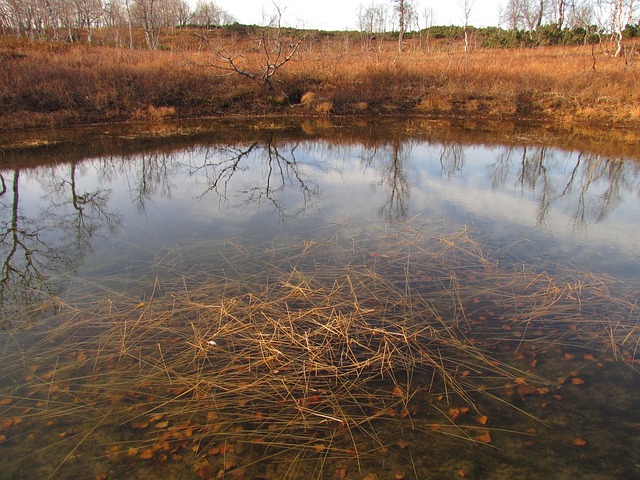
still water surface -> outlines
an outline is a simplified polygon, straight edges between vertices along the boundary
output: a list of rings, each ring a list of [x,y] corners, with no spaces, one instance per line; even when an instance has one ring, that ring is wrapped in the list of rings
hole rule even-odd
[[[5,356],[0,379],[0,478],[214,478],[402,478],[634,478],[640,475],[640,384],[635,357],[639,339],[637,301],[640,282],[640,162],[600,151],[562,148],[563,140],[548,143],[527,135],[519,142],[499,136],[470,137],[452,127],[446,135],[410,132],[398,125],[383,133],[373,125],[352,134],[347,127],[326,136],[308,127],[296,129],[238,129],[238,135],[220,140],[197,140],[94,153],[90,143],[56,151],[56,162],[1,168],[2,262],[2,342]],[[583,285],[580,275],[603,282],[598,291],[607,290],[607,297],[592,308],[575,292],[576,309],[553,311],[553,301],[539,318],[581,315],[615,319],[615,326],[599,324],[583,336],[584,346],[546,322],[531,345],[545,344],[544,352],[533,353],[524,339],[518,346],[481,345],[542,382],[535,390],[523,389],[519,373],[500,383],[509,392],[493,403],[477,400],[491,423],[468,422],[489,432],[439,435],[431,417],[418,429],[420,411],[406,398],[407,419],[366,434],[360,459],[358,434],[350,434],[351,448],[339,446],[340,431],[331,434],[336,446],[311,427],[297,439],[309,451],[286,444],[281,455],[256,453],[228,434],[229,453],[209,431],[207,451],[195,447],[187,436],[179,443],[164,444],[156,436],[163,426],[162,408],[150,407],[142,413],[158,428],[109,421],[84,384],[94,374],[87,365],[54,389],[54,378],[65,362],[83,362],[88,346],[73,349],[70,358],[52,347],[60,339],[47,337],[40,318],[58,326],[57,313],[73,302],[81,312],[107,300],[117,305],[121,295],[142,310],[154,295],[171,296],[171,288],[158,286],[169,277],[180,277],[192,289],[203,278],[234,276],[254,283],[278,281],[275,273],[255,273],[286,263],[297,270],[314,264],[313,279],[323,286],[323,263],[332,271],[357,264],[354,256],[343,257],[345,237],[368,263],[396,259],[378,247],[400,252],[386,234],[404,243],[407,225],[421,235],[411,234],[412,253],[400,262],[406,280],[418,270],[429,276],[422,254],[441,238],[465,238],[460,257],[474,249],[504,277],[526,271],[533,282],[540,275],[556,279],[558,285]],[[309,263],[290,263],[292,249],[317,242],[324,247]],[[435,395],[414,400],[423,405],[441,402],[440,411],[456,425],[456,402]],[[486,312],[460,301],[470,337],[474,337],[474,318],[486,319]],[[64,401],[73,408],[52,408],[56,392],[66,387],[75,393]],[[451,272],[465,269],[465,258],[443,256],[439,265],[452,261]],[[136,408],[135,399],[125,404],[112,398],[109,413]],[[417,278],[400,289],[427,295]],[[192,412],[190,421],[171,417],[170,424],[202,425]],[[494,304],[479,292],[473,302]],[[227,248],[245,253],[230,260]],[[491,325],[503,334],[512,327]],[[154,441],[162,446],[145,454]],[[153,441],[143,435],[153,429]]]

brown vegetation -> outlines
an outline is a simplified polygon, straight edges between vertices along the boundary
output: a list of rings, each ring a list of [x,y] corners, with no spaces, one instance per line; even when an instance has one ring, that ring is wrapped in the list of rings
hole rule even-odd
[[[431,45],[428,49],[410,45],[399,55],[395,40],[373,51],[363,51],[362,46],[336,36],[306,40],[291,59],[272,78],[273,88],[226,70],[210,45],[221,45],[229,55],[236,55],[244,68],[260,68],[267,64],[265,54],[250,37],[226,36],[202,43],[193,32],[186,31],[181,36],[167,37],[168,51],[142,51],[111,47],[32,42],[8,38],[0,40],[0,56],[3,64],[0,79],[0,130],[14,131],[26,128],[105,122],[114,122],[229,115],[417,115],[431,117],[544,120],[557,122],[625,126],[636,126],[640,121],[640,86],[634,60],[608,57],[588,46],[464,51],[463,45]]]

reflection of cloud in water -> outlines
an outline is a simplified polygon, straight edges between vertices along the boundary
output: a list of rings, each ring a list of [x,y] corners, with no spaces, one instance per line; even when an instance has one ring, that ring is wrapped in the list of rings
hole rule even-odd
[[[489,147],[393,140],[343,146],[315,140],[294,142],[267,135],[251,142],[235,145],[211,145],[163,154],[142,154],[124,158],[103,158],[83,163],[75,176],[83,191],[109,191],[108,210],[123,214],[123,229],[108,238],[106,247],[124,256],[136,251],[152,257],[157,247],[220,237],[276,234],[287,231],[304,233],[305,223],[399,221],[421,213],[423,219],[444,220],[452,227],[472,223],[496,243],[511,242],[525,237],[535,239],[539,253],[548,248],[556,254],[572,257],[579,251],[583,258],[610,255],[614,262],[636,263],[640,230],[636,220],[640,215],[637,199],[640,168],[632,164],[541,147]],[[69,171],[66,165],[45,174],[25,171],[22,201],[24,212],[36,209],[47,186],[46,176],[53,178]]]

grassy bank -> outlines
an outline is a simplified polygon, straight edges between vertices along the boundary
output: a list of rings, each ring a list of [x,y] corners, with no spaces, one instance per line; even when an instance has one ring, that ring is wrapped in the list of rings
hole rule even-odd
[[[415,115],[439,117],[534,120],[595,125],[637,127],[640,123],[640,81],[634,59],[607,57],[591,45],[544,47],[533,49],[475,49],[465,52],[461,45],[451,44],[418,48],[409,47],[400,54],[395,50],[396,41],[365,51],[361,44],[343,41],[337,36],[305,41],[286,64],[279,68],[271,78],[272,87],[228,70],[229,63],[216,57],[214,49],[237,59],[240,69],[256,73],[268,63],[265,52],[253,38],[216,37],[203,44],[192,31],[188,41],[162,51],[143,51],[111,47],[34,42],[6,38],[0,40],[0,131],[13,131],[30,128],[138,120],[161,121],[165,119],[229,115]]]

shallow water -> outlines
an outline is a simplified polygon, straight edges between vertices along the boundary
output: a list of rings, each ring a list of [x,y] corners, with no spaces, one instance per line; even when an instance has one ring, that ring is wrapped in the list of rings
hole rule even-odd
[[[179,145],[162,139],[148,145],[74,143],[51,150],[52,163],[45,152],[7,154],[9,168],[2,169],[2,327],[3,363],[0,380],[0,478],[214,478],[454,478],[633,478],[640,475],[638,342],[640,337],[637,301],[640,284],[640,162],[611,154],[615,146],[565,149],[571,139],[544,139],[535,130],[483,133],[437,123],[399,124],[326,126],[311,123],[277,128],[238,127],[230,136],[207,133],[180,139]],[[154,322],[162,309],[199,303],[258,298],[264,315],[276,303],[285,310],[312,311],[340,296],[346,279],[362,281],[350,290],[348,315],[369,321],[355,304],[393,316],[381,295],[401,295],[414,320],[428,322],[425,310],[442,317],[443,333],[460,328],[455,334],[510,371],[504,375],[487,362],[465,370],[467,352],[459,350],[461,366],[451,374],[470,385],[467,402],[430,378],[431,369],[404,365],[400,374],[415,396],[404,399],[387,376],[374,381],[379,402],[404,401],[386,412],[371,397],[355,409],[376,416],[371,421],[334,420],[347,406],[295,411],[292,422],[263,420],[270,414],[238,394],[239,409],[214,398],[216,419],[207,415],[206,368],[228,368],[210,353],[195,382],[182,355],[193,345],[206,313],[189,313],[186,321],[147,329],[153,340],[129,340],[130,330],[113,330],[114,323]],[[286,285],[303,297],[274,296],[273,285]],[[311,291],[333,293],[315,304],[306,295]],[[168,385],[156,373],[167,367]],[[106,354],[121,340],[120,354]],[[239,415],[253,409],[251,422]],[[159,364],[174,359],[175,369]]]

